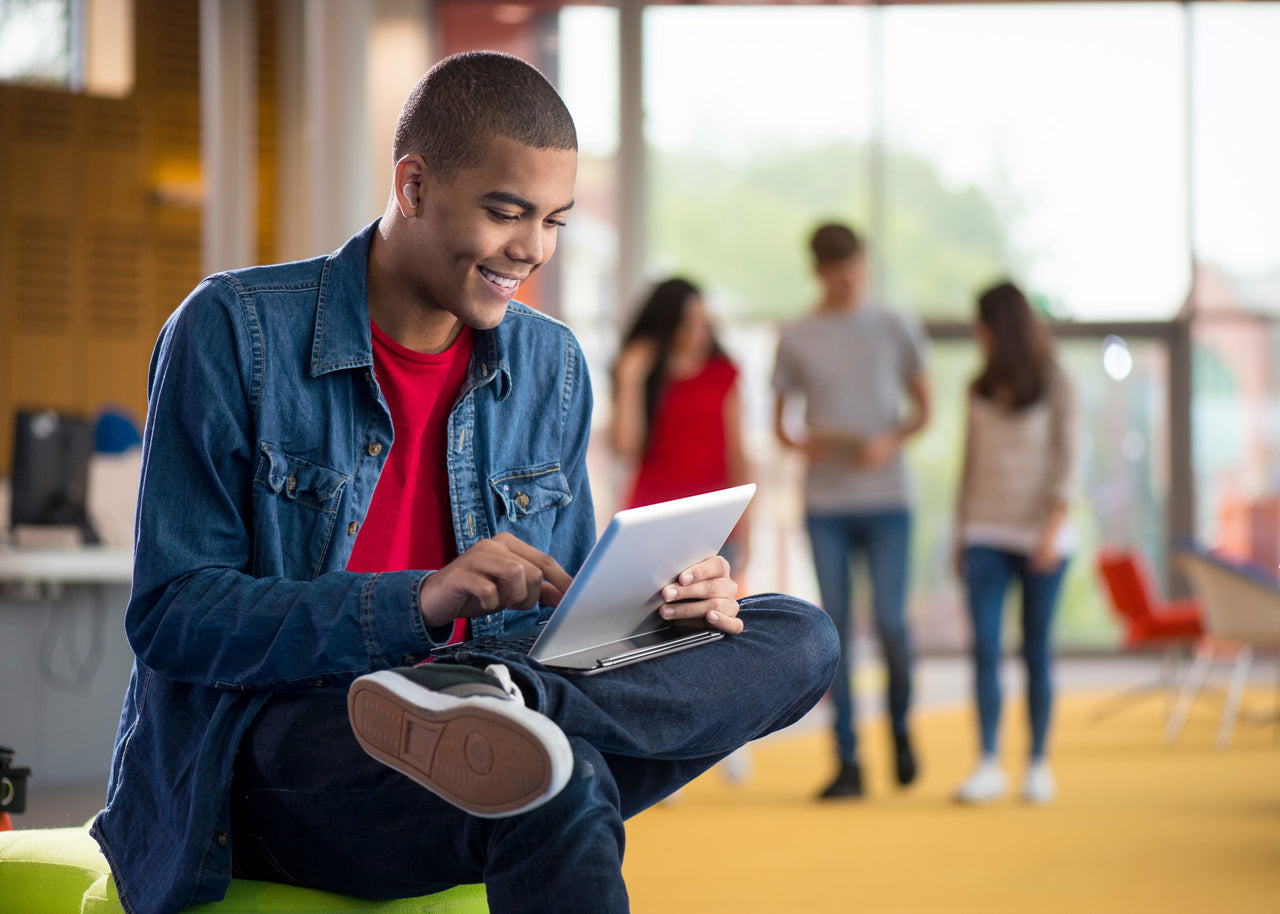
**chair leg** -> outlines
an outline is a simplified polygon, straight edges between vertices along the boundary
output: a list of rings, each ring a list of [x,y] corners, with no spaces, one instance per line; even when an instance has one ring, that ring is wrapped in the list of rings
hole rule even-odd
[[[1245,686],[1252,662],[1252,648],[1247,644],[1240,647],[1233,669],[1228,695],[1224,709],[1216,744],[1218,750],[1225,750],[1230,742],[1232,732],[1238,716]]]
[[[1168,691],[1163,679],[1158,681],[1131,687],[1102,699],[1089,716],[1090,721],[1096,723],[1120,711],[1143,698],[1158,691]]]
[[[1212,645],[1207,642],[1200,644],[1188,673],[1174,710],[1167,723],[1165,737],[1166,743],[1171,745],[1177,741],[1184,727],[1192,707],[1207,677],[1212,665],[1214,651]]]
[[[1163,717],[1167,723],[1173,712],[1179,689],[1182,650],[1174,645],[1168,645],[1163,653],[1161,670],[1163,691]]]

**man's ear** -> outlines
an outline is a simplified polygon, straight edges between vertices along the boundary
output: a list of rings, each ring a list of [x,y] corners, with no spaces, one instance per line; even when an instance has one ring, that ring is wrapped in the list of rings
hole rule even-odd
[[[417,215],[422,204],[425,187],[424,177],[426,173],[425,162],[419,154],[407,154],[397,161],[394,170],[394,183],[393,192],[402,216],[406,218],[412,218]]]

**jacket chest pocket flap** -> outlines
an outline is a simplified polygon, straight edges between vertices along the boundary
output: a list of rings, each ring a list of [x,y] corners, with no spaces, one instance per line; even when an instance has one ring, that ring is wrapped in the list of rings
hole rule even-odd
[[[507,518],[516,523],[536,515],[548,509],[566,506],[572,499],[567,480],[558,463],[534,467],[504,471],[490,477],[489,482],[497,503]]]
[[[335,513],[340,502],[340,496],[349,477],[332,469],[287,454],[276,446],[262,441],[258,446],[263,456],[259,461],[254,482],[265,486],[286,500],[330,514]]]

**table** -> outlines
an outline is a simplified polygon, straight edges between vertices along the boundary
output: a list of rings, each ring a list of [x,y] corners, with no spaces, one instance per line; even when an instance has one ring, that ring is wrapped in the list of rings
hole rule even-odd
[[[132,570],[132,551],[91,546],[68,548],[19,548],[0,545],[0,744],[15,749],[14,764],[32,768],[27,808],[38,802],[41,789],[47,785],[100,783],[105,791],[112,747],[133,658],[124,633],[124,614],[128,601]]]

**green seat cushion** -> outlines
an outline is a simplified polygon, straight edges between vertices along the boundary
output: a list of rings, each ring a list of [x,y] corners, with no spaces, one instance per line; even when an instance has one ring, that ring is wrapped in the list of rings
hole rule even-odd
[[[85,827],[0,831],[0,912],[21,912],[25,914],[123,914],[105,858]],[[383,914],[488,914],[484,885],[458,886],[438,894],[390,901],[367,901],[321,891],[253,880],[233,879],[224,900],[188,908],[195,914],[257,914],[261,912],[292,912],[296,914],[337,914],[350,911]]]

